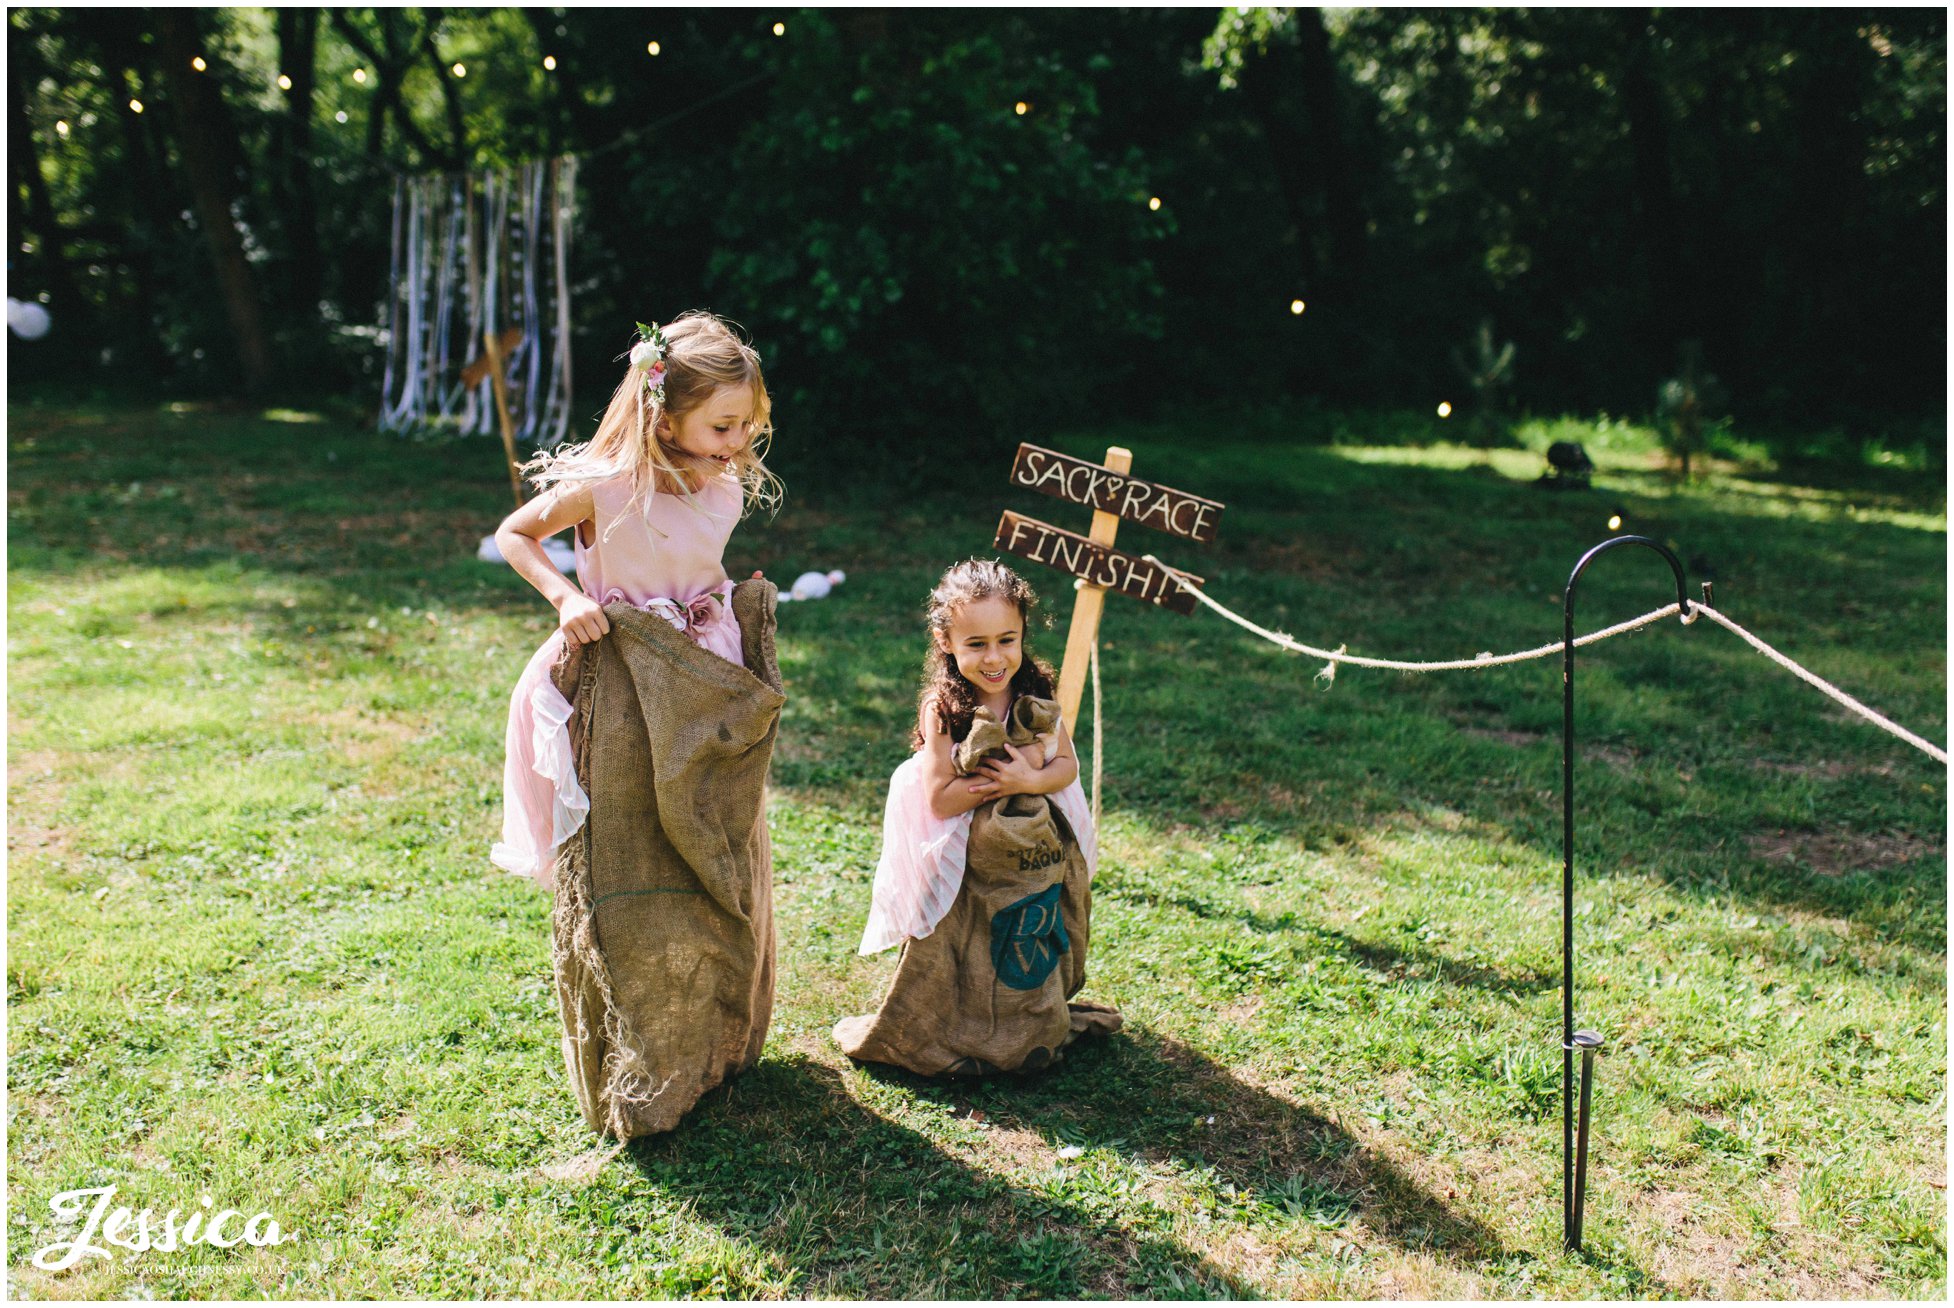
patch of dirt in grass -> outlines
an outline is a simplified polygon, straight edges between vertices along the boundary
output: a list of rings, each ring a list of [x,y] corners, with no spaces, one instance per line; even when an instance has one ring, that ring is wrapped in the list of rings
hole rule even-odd
[[[991,1129],[982,1133],[981,1151],[1005,1175],[1043,1171],[1056,1161],[1055,1149],[1040,1132],[1022,1127],[1007,1126],[987,1118],[993,1123]]]
[[[1357,556],[1361,552],[1341,549],[1334,543],[1314,539],[1306,543],[1292,538],[1258,537],[1236,552],[1244,564],[1255,571],[1297,576],[1326,582],[1343,575],[1345,569],[1339,567],[1337,562]]]
[[[1217,1017],[1224,1027],[1237,1028],[1245,1026],[1259,1013],[1263,1006],[1263,998],[1259,995],[1251,995],[1240,998],[1218,1010]]]
[[[1640,1197],[1636,1205],[1657,1235],[1654,1260],[1648,1272],[1660,1282],[1686,1294],[1694,1287],[1711,1297],[1719,1297],[1722,1289],[1729,1284],[1737,1259],[1748,1243],[1729,1233],[1704,1224],[1699,1198],[1687,1190],[1657,1190]]]
[[[1804,865],[1820,876],[1842,876],[1855,872],[1880,870],[1924,858],[1944,855],[1944,846],[1907,832],[1862,833],[1842,829],[1827,831],[1779,829],[1773,832],[1752,832],[1747,839],[1752,854],[1771,862]]]
[[[1371,1295],[1379,1299],[1428,1301],[1452,1296],[1446,1292],[1437,1268],[1428,1256],[1412,1255],[1404,1262],[1379,1272],[1372,1284]]]
[[[1307,792],[1302,793],[1276,782],[1258,778],[1243,784],[1243,797],[1220,800],[1199,810],[1205,819],[1220,821],[1237,821],[1253,812],[1275,810],[1285,814],[1293,814],[1308,808],[1310,794],[1321,789],[1320,784],[1310,786]]]
[[[595,1148],[542,1166],[539,1171],[547,1180],[585,1186],[596,1179],[604,1166],[624,1148],[622,1144]]]
[[[352,707],[343,707],[330,713],[310,715],[302,720],[305,726],[316,729],[349,764],[367,765],[392,759],[406,746],[421,736],[424,725]]]
[[[1700,1195],[1687,1190],[1653,1190],[1638,1198],[1635,1205],[1654,1235],[1656,1253],[1650,1272],[1666,1287],[1685,1296],[1703,1298],[1758,1297],[1810,1299],[1860,1299],[1878,1293],[1882,1279],[1877,1269],[1853,1258],[1837,1239],[1804,1226],[1799,1214],[1799,1169],[1795,1164],[1764,1175],[1756,1183],[1777,1213],[1767,1237],[1769,1250],[1760,1249],[1758,1237],[1736,1228],[1733,1217],[1705,1205]]]
[[[1544,733],[1497,728],[1476,727],[1461,724],[1458,729],[1463,733],[1477,738],[1491,740],[1516,748],[1526,748],[1546,739]]]
[[[67,828],[47,824],[44,820],[58,808],[63,787],[53,779],[62,758],[52,750],[13,754],[10,761],[7,803],[8,815],[7,849],[10,857],[43,856],[65,860],[72,854],[72,832]],[[10,722],[10,737],[17,738]]]
[[[1213,1264],[1227,1274],[1249,1285],[1266,1285],[1273,1276],[1277,1255],[1256,1232],[1238,1229],[1224,1233],[1218,1242],[1209,1244],[1205,1251]]]
[[[1548,733],[1473,726],[1458,722],[1457,727],[1463,734],[1489,740],[1515,748],[1530,748],[1544,741],[1554,739]],[[1631,769],[1640,756],[1639,752],[1614,745],[1581,743],[1577,739],[1577,761],[1596,759],[1618,769]]]
[[[1873,766],[1821,759],[1810,762],[1790,762],[1755,758],[1750,764],[1756,770],[1787,775],[1835,780],[1848,776],[1863,775],[1890,777],[1895,773],[1895,766],[1890,760]]]

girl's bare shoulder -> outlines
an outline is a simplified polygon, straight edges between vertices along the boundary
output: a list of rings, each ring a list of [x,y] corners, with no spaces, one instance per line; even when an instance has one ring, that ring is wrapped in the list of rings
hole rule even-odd
[[[520,533],[539,539],[552,535],[571,525],[583,523],[594,515],[594,504],[591,487],[586,484],[560,485],[542,492],[516,509],[505,521],[505,525]]]

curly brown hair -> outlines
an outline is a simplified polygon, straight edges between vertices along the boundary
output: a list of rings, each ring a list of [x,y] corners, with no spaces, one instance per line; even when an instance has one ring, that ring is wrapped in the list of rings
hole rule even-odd
[[[1055,696],[1055,679],[1051,666],[1029,652],[1027,637],[1039,601],[1027,581],[999,561],[971,559],[948,568],[931,593],[927,605],[927,623],[931,637],[918,698],[917,726],[912,731],[911,750],[924,747],[923,716],[933,711],[937,723],[958,743],[967,735],[980,700],[977,689],[959,672],[953,652],[944,647],[955,612],[966,603],[989,598],[1002,598],[1017,604],[1025,631],[1021,638],[1021,665],[1008,686],[1014,699],[1022,695]]]

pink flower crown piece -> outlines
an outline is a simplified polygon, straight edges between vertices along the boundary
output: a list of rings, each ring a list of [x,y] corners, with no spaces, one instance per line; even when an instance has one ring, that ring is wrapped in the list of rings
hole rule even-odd
[[[666,399],[664,385],[668,344],[657,324],[636,323],[639,340],[629,352],[630,367],[644,372],[646,389],[662,408]]]

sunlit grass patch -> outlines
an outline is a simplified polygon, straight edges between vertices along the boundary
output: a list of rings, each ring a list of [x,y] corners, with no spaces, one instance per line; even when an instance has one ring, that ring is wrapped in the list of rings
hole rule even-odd
[[[765,1058],[670,1135],[611,1153],[587,1132],[563,1083],[545,895],[492,867],[507,693],[551,617],[519,577],[472,557],[506,497],[497,455],[462,440],[405,445],[331,421],[295,428],[251,413],[16,410],[11,430],[9,1067],[15,1278],[28,1294],[406,1297],[1342,1297],[1931,1296],[1945,1278],[1945,774],[1714,631],[1664,623],[1581,655],[1576,920],[1582,1022],[1603,1031],[1586,1259],[1559,1252],[1559,660],[1445,677],[1318,670],[1227,624],[1110,602],[1102,635],[1106,794],[1088,995],[1120,1005],[1128,1028],[1037,1078],[945,1086],[846,1064],[828,1028],[878,1002],[893,956],[859,957],[887,774],[905,754],[923,652],[920,602],[944,564],[987,549],[1005,482],[887,505],[861,489],[800,485],[779,519],[735,534],[731,570],[846,567],[834,597],[779,612],[788,693],[768,810],[776,858],[779,1000]],[[1556,640],[1565,573],[1614,511],[1673,546],[1736,618],[1919,732],[1945,737],[1945,509],[1940,487],[1725,467],[1679,486],[1629,424],[1545,423],[1509,451],[1445,447],[1427,415],[1322,415],[1231,442],[1165,427],[1049,438],[1080,455],[1127,443],[1137,472],[1229,503],[1210,548],[1123,528],[1120,543],[1202,571],[1218,599],[1309,641],[1404,658],[1450,658]],[[121,1260],[56,1277],[31,1268],[57,1188],[115,1182],[138,1204],[267,1206],[305,1238],[291,1248]],[[1666,570],[1609,561],[1582,584],[1581,626],[1602,626],[1674,598]],[[1534,490],[1545,439],[1584,439],[1602,468],[1590,493]],[[419,471],[411,523],[374,512],[409,451]],[[214,521],[192,507],[211,459],[226,465]],[[1079,530],[1085,514],[1038,500],[1012,506]],[[1063,615],[1065,580],[1028,569]],[[1056,660],[1063,624],[1032,641]]]

